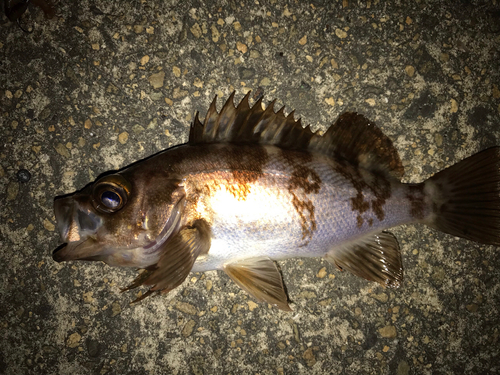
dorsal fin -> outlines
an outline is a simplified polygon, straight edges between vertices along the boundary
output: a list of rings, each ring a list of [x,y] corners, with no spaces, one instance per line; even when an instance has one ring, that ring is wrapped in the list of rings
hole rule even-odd
[[[398,178],[402,177],[404,173],[404,168],[398,153],[391,141],[375,124],[362,115],[352,112],[344,112],[322,137],[314,137],[310,143],[309,149],[318,152],[347,160],[351,163],[362,167],[369,170],[377,170],[383,172],[387,172]]]
[[[198,112],[190,129],[189,144],[216,143],[263,144],[274,145],[288,149],[307,149],[309,142],[314,135],[308,127],[304,128],[300,120],[295,120],[292,113],[287,116],[284,115],[284,106],[275,114],[274,109],[274,101],[269,104],[266,109],[262,109],[262,97],[251,108],[249,103],[250,91],[235,108],[234,104],[234,91],[224,105],[218,114],[216,107],[216,96],[205,117],[203,124],[199,121]]]
[[[189,144],[218,143],[253,144],[273,145],[286,149],[305,150],[343,159],[367,169],[390,173],[397,177],[401,177],[404,171],[400,158],[390,139],[384,135],[378,127],[363,116],[353,112],[347,112],[341,115],[323,136],[313,133],[309,126],[303,127],[300,120],[294,120],[294,111],[285,117],[283,106],[278,112],[274,111],[275,100],[269,104],[266,109],[262,109],[262,96],[251,108],[249,104],[250,91],[235,108],[234,104],[234,91],[225,103],[220,112],[217,112],[216,104],[217,96],[213,100],[202,124],[197,113],[190,130]]]

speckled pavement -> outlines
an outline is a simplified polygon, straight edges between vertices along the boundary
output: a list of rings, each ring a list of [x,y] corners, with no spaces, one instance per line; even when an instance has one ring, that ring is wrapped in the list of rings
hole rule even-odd
[[[406,278],[401,288],[391,291],[338,270],[321,259],[291,259],[280,263],[294,312],[288,313],[255,302],[222,272],[192,274],[182,286],[167,295],[130,305],[135,292],[119,293],[134,277],[136,270],[112,268],[100,263],[54,263],[50,253],[59,244],[52,207],[53,198],[83,187],[104,171],[115,169],[187,140],[189,125],[198,109],[203,116],[215,94],[225,98],[235,89],[237,101],[250,89],[257,96],[264,91],[266,102],[275,98],[313,128],[325,130],[342,111],[355,110],[375,121],[393,141],[405,163],[407,183],[419,181],[477,151],[500,144],[500,6],[498,1],[296,1],[286,4],[279,1],[93,1],[58,1],[55,19],[45,19],[40,9],[30,6],[22,22],[34,31],[27,35],[2,15],[0,25],[0,374],[500,374],[500,249],[445,235],[416,224],[393,229],[403,251]],[[30,176],[17,172],[26,168]]]

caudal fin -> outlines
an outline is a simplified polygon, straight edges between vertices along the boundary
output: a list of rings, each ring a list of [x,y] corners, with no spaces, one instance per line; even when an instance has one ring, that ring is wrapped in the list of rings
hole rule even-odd
[[[447,233],[481,243],[488,244],[500,245],[500,147],[495,147],[483,151],[468,158],[438,173],[425,182],[425,190],[432,203],[432,213],[426,223],[437,229]]]

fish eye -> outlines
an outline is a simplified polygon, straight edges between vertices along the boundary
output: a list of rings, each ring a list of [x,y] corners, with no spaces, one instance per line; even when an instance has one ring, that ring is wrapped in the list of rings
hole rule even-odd
[[[93,188],[92,198],[92,202],[96,210],[105,213],[113,213],[118,211],[124,207],[131,192],[131,187],[124,177],[118,174],[106,176],[96,182]]]
[[[121,198],[116,192],[109,190],[108,191],[104,191],[101,195],[101,201],[103,205],[110,209],[116,209],[121,203]]]

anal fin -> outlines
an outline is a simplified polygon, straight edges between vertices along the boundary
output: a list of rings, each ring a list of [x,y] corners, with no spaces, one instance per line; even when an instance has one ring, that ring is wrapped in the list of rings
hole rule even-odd
[[[356,275],[364,278],[370,281],[374,281],[385,287],[395,288],[399,287],[403,279],[403,270],[401,256],[398,243],[396,239],[391,233],[385,232],[375,233],[334,249],[325,255],[326,260],[343,270],[347,270]]]
[[[285,291],[280,272],[273,261],[266,257],[258,257],[254,258],[246,259],[224,264],[224,270],[235,283],[250,294],[259,301],[268,303],[276,306],[280,309],[286,311],[291,311],[287,301],[288,299]]]

